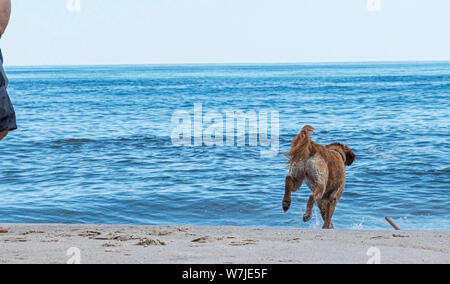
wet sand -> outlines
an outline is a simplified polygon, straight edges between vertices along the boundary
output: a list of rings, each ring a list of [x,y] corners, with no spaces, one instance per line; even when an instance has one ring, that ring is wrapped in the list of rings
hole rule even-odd
[[[201,227],[179,226],[172,227],[152,226],[100,225],[42,225],[4,224],[0,227],[9,228],[9,233],[0,235],[0,264],[27,263],[61,264],[70,261],[85,263],[101,263],[210,264],[260,264],[285,263],[289,264],[316,263],[350,263],[363,264],[369,261],[368,251],[380,252],[380,263],[450,263],[450,231],[372,231],[338,230],[327,231],[319,230],[242,228],[236,227]]]

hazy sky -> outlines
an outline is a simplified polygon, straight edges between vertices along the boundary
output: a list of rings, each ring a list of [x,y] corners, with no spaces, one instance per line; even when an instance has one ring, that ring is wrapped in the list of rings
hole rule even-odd
[[[67,0],[13,0],[13,13],[10,25],[0,44],[4,53],[6,65],[55,65],[179,63],[296,62],[434,60],[450,60],[450,0],[381,0],[381,11],[375,12],[367,10],[367,0],[118,0],[81,0],[81,12],[70,12],[67,8]]]

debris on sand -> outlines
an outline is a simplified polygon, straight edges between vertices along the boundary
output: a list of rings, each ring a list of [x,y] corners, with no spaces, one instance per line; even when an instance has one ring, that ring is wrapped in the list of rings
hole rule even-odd
[[[145,238],[141,239],[140,240],[136,245],[145,247],[154,246],[165,246],[166,244],[166,243],[159,240],[156,240]]]
[[[87,237],[91,238],[96,237],[102,234],[101,232],[95,231],[86,231],[84,232],[79,234],[79,236],[83,237]]]

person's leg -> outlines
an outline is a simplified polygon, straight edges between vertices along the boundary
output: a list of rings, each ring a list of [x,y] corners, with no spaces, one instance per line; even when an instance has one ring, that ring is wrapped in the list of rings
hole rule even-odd
[[[7,130],[0,132],[0,141],[8,135],[9,131],[10,130]]]
[[[11,131],[17,129],[14,109],[9,98],[6,90],[8,82],[6,75],[3,68],[3,56],[0,49],[0,123],[1,121],[0,129],[8,129],[4,131],[0,131],[0,141]],[[11,0],[0,0],[0,37],[2,36],[9,22],[11,13]],[[0,227],[0,233],[8,233],[8,230]]]
[[[9,131],[7,130],[0,132],[0,141],[5,137],[8,135]],[[8,230],[1,227],[0,228],[0,233],[8,233]]]

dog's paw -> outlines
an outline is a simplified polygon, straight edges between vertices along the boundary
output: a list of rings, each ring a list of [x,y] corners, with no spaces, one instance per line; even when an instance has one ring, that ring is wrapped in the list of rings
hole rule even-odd
[[[324,224],[322,229],[327,230],[329,229],[330,230],[334,229],[334,225],[333,223],[327,224],[326,223]]]
[[[286,201],[286,200],[282,202],[282,207],[284,212],[286,212],[290,209],[291,203],[291,201]]]
[[[310,221],[312,217],[310,214],[304,214],[303,217],[303,221],[306,223]]]

